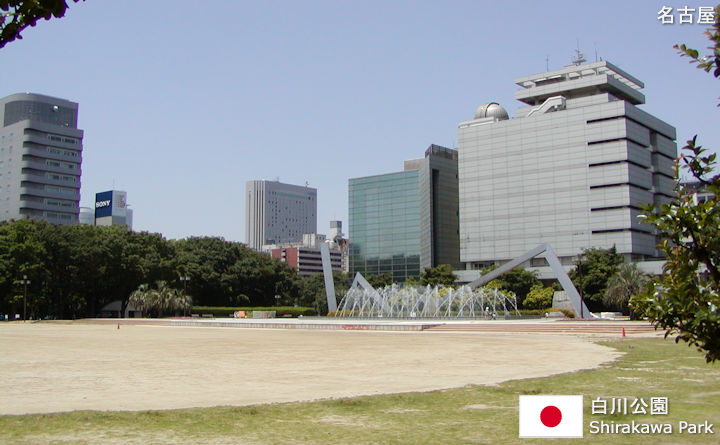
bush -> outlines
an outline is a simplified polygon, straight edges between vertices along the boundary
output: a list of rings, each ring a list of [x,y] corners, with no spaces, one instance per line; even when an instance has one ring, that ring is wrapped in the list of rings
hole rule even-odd
[[[252,311],[276,311],[276,317],[282,317],[289,314],[293,317],[297,317],[301,315],[306,316],[315,315],[315,310],[308,307],[294,307],[290,306],[272,307],[223,307],[201,306],[194,306],[190,312],[194,314],[211,314],[215,317],[222,318],[230,318],[235,311],[246,311],[246,318],[252,318]]]
[[[547,309],[523,309],[519,310],[520,314],[526,316],[531,316],[535,315],[539,316],[543,316],[547,313],[556,312],[561,312],[568,318],[576,318],[573,312],[566,309],[549,308]]]
[[[359,311],[345,310],[339,310],[337,311],[332,311],[327,314],[328,317],[353,317],[357,316],[358,312]]]
[[[553,296],[554,292],[551,287],[543,287],[542,283],[537,285],[533,285],[523,303],[523,307],[530,309],[544,309],[552,306]]]

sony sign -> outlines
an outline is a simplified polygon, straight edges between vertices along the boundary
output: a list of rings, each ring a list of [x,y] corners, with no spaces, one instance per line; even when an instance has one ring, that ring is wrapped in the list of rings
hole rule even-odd
[[[105,191],[107,192],[96,193],[95,206],[95,218],[107,217],[112,215],[113,193],[112,191]]]

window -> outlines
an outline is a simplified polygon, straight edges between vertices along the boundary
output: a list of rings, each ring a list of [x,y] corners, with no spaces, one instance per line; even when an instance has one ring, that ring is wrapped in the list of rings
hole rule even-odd
[[[70,150],[66,150],[53,147],[46,147],[46,151],[49,153],[59,155],[64,155],[62,156],[77,158],[78,156],[78,152],[76,151]]]

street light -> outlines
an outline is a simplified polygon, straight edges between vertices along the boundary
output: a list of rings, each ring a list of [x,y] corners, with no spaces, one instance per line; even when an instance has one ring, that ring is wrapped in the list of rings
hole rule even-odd
[[[583,287],[583,281],[582,260],[585,255],[578,255],[578,261],[577,268],[579,276],[580,284],[579,288],[580,304],[580,319],[584,319],[584,313],[583,306],[584,308]]]
[[[183,284],[183,297],[187,298],[187,293],[186,289],[187,285],[187,282],[191,280],[189,276],[182,276],[181,275],[180,280]],[[185,317],[187,314],[187,304],[183,305],[184,310],[183,312]],[[187,300],[184,302],[187,303]]]
[[[24,292],[23,313],[23,321],[25,322],[27,318],[26,316],[27,306],[27,288],[30,283],[31,285],[31,281],[27,279],[27,275],[23,275],[23,279],[19,282],[24,285]]]

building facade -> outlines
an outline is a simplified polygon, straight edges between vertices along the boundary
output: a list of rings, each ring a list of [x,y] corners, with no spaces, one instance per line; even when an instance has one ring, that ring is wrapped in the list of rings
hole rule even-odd
[[[264,250],[269,251],[271,256],[283,262],[298,271],[298,274],[302,276],[309,276],[323,273],[323,269],[321,251],[321,243],[331,242],[323,235],[313,234],[304,234],[302,243],[290,243],[279,245],[266,246]],[[335,243],[330,243],[329,249],[332,271],[342,271],[342,252]]]
[[[519,78],[514,81],[520,88],[514,96],[526,104],[512,120],[500,105],[491,103],[479,107],[473,120],[459,123],[459,145],[460,257],[469,269],[502,263],[520,255],[541,243],[550,243],[564,264],[572,264],[585,248],[608,248],[613,246],[629,260],[636,261],[655,258],[659,256],[653,231],[638,218],[645,204],[667,202],[673,194],[673,162],[676,155],[675,128],[639,108],[645,101],[642,82],[609,62],[601,61]]]
[[[93,208],[87,207],[82,207],[81,205],[79,213],[79,224],[84,225],[95,225],[95,212]]]
[[[342,222],[338,220],[330,220],[330,228],[328,234],[328,239],[331,249],[335,248],[341,252],[342,266],[342,270],[345,272],[349,272],[349,240],[347,239],[342,231]]]
[[[78,104],[64,99],[29,93],[18,93],[0,99],[0,220],[31,218],[42,219],[54,224],[78,224],[81,177],[83,131],[77,128]]]
[[[103,192],[96,193],[94,216],[94,225],[99,226],[105,226],[120,225],[125,226],[132,230],[133,218],[133,211],[128,207],[127,200],[127,194],[125,191],[111,190]]]
[[[303,234],[317,232],[317,190],[311,187],[286,184],[274,181],[257,180],[246,182],[246,242],[248,247],[260,251],[265,244],[278,244],[302,241]]]
[[[387,273],[391,275],[394,281],[404,281],[409,277],[417,278],[424,268],[447,263],[457,268],[459,261],[457,159],[457,151],[432,144],[426,151],[424,158],[405,161],[404,170],[400,172],[349,179],[349,268],[351,275],[359,272],[365,275]]]

